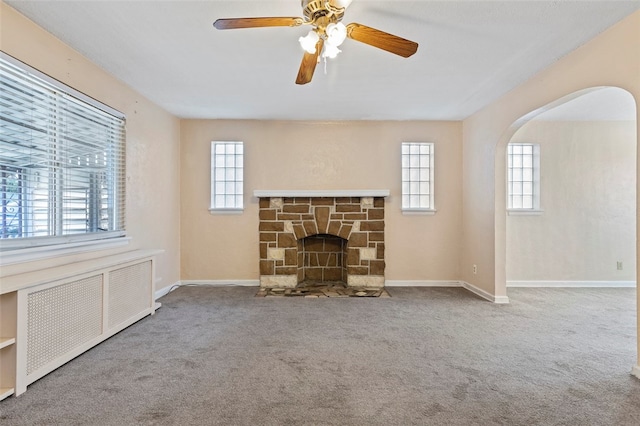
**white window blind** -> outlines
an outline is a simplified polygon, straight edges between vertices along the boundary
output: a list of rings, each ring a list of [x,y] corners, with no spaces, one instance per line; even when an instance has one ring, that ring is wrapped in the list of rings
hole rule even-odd
[[[124,235],[125,222],[125,120],[123,115],[3,54],[0,59],[0,240],[3,249],[7,249],[63,243],[69,241],[107,238]]]
[[[402,147],[402,210],[430,211],[434,210],[434,193],[433,188],[434,166],[434,143],[408,142],[403,142]]]
[[[210,211],[241,211],[243,208],[243,181],[244,157],[243,142],[238,142],[216,141],[211,143],[211,198]]]

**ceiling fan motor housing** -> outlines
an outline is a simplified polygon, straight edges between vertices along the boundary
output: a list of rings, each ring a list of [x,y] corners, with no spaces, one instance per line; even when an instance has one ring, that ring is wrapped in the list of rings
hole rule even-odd
[[[345,7],[340,7],[332,0],[302,0],[301,2],[303,10],[303,14],[309,23],[318,23],[324,21],[328,24],[332,22],[335,23],[341,21],[344,15]]]

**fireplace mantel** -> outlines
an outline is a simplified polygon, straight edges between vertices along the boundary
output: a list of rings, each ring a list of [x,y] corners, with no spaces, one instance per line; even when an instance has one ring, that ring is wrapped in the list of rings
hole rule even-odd
[[[254,196],[258,198],[283,197],[354,197],[388,197],[391,191],[387,190],[379,190],[371,189],[369,190],[363,189],[357,190],[254,190]]]

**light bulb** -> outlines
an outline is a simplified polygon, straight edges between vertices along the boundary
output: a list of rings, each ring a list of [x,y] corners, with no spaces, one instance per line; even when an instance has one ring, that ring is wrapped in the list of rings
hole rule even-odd
[[[305,51],[311,54],[316,53],[316,45],[319,40],[319,36],[313,29],[304,37],[300,37],[299,40],[300,44]]]

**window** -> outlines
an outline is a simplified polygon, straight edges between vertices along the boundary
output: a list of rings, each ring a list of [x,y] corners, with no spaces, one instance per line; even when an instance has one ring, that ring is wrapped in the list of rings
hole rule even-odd
[[[402,209],[405,211],[412,211],[435,212],[434,203],[433,176],[434,177],[434,143],[424,143],[406,142],[402,144]]]
[[[540,210],[540,187],[539,182],[540,164],[539,145],[526,143],[508,143],[507,161],[508,185],[507,191],[508,205],[508,210],[521,211],[530,211],[534,212]]]
[[[123,115],[2,53],[0,57],[0,244],[3,251],[29,247],[124,236],[125,119]]]
[[[238,212],[243,210],[243,163],[244,155],[242,142],[212,142],[211,149],[211,162],[212,166],[211,175],[211,200],[210,211],[221,211]]]

